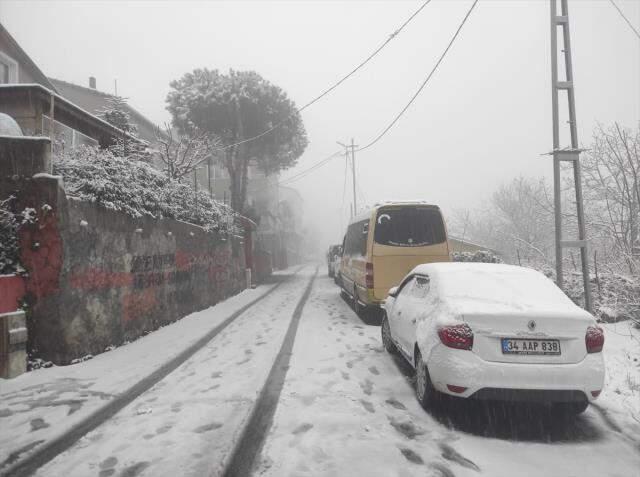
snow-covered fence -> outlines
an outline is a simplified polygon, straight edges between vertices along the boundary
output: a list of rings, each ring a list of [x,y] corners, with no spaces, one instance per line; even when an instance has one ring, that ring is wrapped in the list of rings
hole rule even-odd
[[[19,174],[11,174],[11,169],[0,156],[0,200],[13,194],[12,210],[27,211],[18,231],[19,259],[26,272],[25,279],[28,338],[30,355],[63,365],[85,355],[100,353],[110,346],[124,343],[238,292],[245,287],[245,252],[242,242],[243,225],[223,207],[205,210],[202,201],[195,218],[189,212],[188,195],[162,196],[155,183],[133,192],[141,183],[154,181],[153,171],[134,165],[131,175],[117,176],[125,166],[121,159],[112,165],[102,162],[96,166],[69,165],[77,174],[75,179],[67,180],[32,169]],[[107,169],[115,173],[106,181],[88,173]],[[122,208],[117,205],[131,196],[132,207]],[[198,221],[200,226],[183,220]]]

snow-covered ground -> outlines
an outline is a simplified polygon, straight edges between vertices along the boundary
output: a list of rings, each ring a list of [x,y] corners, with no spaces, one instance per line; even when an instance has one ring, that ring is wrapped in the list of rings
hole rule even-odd
[[[269,284],[245,291],[211,308],[192,314],[173,324],[156,331],[136,341],[76,365],[36,370],[11,380],[0,380],[0,474],[7,465],[25,457],[29,451],[66,432],[74,425],[84,420],[111,400],[187,348],[237,310],[254,300],[275,285]],[[250,309],[239,320],[256,320],[255,327],[265,327],[263,315],[274,310],[263,307],[267,305],[275,309],[285,296],[295,301],[295,295],[305,282],[304,277],[297,276],[280,285],[278,290]],[[239,330],[238,323],[233,323],[216,338],[216,343],[227,342],[226,335],[234,329]],[[239,350],[243,355],[245,350],[258,351],[267,339],[263,344],[259,339],[253,346],[248,346]],[[217,385],[215,376],[203,380],[211,389]],[[276,275],[277,279],[284,279],[294,273],[291,271]],[[194,365],[195,356],[182,366]],[[225,363],[229,365],[243,360],[237,359]],[[179,368],[172,377],[181,376]],[[224,346],[225,353],[233,351]],[[186,389],[181,383],[178,389]],[[205,366],[205,375],[209,368]]]
[[[312,269],[307,268],[262,301],[242,315],[200,351],[176,370],[108,421],[83,437],[77,444],[40,469],[36,475],[49,476],[53,475],[84,476],[99,473],[103,476],[121,474],[136,475],[143,470],[145,475],[180,476],[219,475],[240,433],[275,358],[298,300],[308,282]]]
[[[630,436],[614,431],[594,408],[574,421],[559,422],[541,411],[518,408],[485,407],[452,399],[435,412],[427,413],[416,403],[408,367],[382,350],[378,327],[364,324],[339,297],[336,287],[325,277],[317,282],[300,324],[291,364],[271,430],[261,456],[257,472],[261,476],[320,476],[327,475],[408,476],[470,476],[480,474],[494,476],[635,476],[640,468],[639,444]],[[601,401],[601,406],[609,406],[606,394]]]
[[[639,389],[640,333],[624,324],[606,325],[607,387],[600,399],[577,419],[558,420],[537,409],[493,407],[451,398],[435,411],[425,412],[415,400],[409,366],[385,352],[380,342],[380,327],[365,324],[340,297],[333,281],[322,275],[317,278],[301,318],[286,379],[273,422],[254,473],[260,476],[478,476],[636,476],[640,468]],[[282,343],[294,311],[314,270],[308,266],[242,315],[173,372],[39,470],[41,476],[184,476],[220,475],[246,423]],[[195,341],[235,311],[269,289],[260,287],[175,323],[133,343],[74,366],[40,370],[9,381],[0,381],[0,447],[3,459],[20,449],[61,433]]]
[[[597,404],[619,429],[628,436],[635,436],[640,446],[640,331],[632,326],[630,321],[601,325],[605,330],[605,363],[607,372],[604,390]]]

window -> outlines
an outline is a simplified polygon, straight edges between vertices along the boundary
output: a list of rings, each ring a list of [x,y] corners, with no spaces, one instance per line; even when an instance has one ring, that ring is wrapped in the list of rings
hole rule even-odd
[[[352,256],[357,255],[363,256],[366,255],[366,249],[368,233],[368,225],[369,219],[349,225],[345,241],[345,245],[344,254]]]
[[[400,208],[385,208],[379,210],[376,219],[374,239],[376,243],[383,245],[412,247],[432,245],[442,243],[446,240],[444,225],[439,210],[422,207],[404,207]]]
[[[411,290],[411,295],[416,298],[422,299],[426,297],[430,289],[430,281],[429,277],[425,276],[416,276],[413,287]]]
[[[10,57],[4,53],[0,52],[0,84],[18,83],[18,63]]]

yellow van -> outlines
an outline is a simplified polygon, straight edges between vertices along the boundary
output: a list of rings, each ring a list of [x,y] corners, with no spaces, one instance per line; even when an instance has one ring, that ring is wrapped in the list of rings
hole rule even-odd
[[[397,286],[403,277],[418,264],[434,262],[450,262],[450,253],[446,228],[441,212],[438,206],[420,202],[389,202],[380,204],[352,219],[346,233],[343,243],[343,254],[340,266],[340,282],[343,292],[353,300],[355,309],[359,313],[363,307],[380,306],[385,299],[390,288]]]

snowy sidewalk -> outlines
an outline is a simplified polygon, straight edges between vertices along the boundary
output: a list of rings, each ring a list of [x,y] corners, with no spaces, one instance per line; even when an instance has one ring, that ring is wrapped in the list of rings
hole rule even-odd
[[[605,343],[604,348],[606,372],[605,387],[596,405],[605,412],[607,418],[611,419],[614,425],[619,427],[621,432],[635,439],[640,447],[640,330],[632,327],[630,320],[622,322],[601,325],[605,330]]]
[[[36,370],[11,380],[0,380],[0,474],[11,465],[27,456],[29,452],[64,434],[73,427],[86,420],[122,393],[194,344],[208,332],[221,324],[231,315],[271,290],[276,284],[268,284],[243,292],[203,311],[197,312],[124,346],[97,356],[91,360],[75,365]],[[294,272],[290,270],[276,275],[276,279],[283,282],[279,288],[285,287]],[[259,307],[258,302],[245,313]]]
[[[295,307],[308,283],[312,270],[308,267],[241,316],[178,368],[107,421],[87,434],[70,448],[39,469],[36,475],[79,477],[90,475],[137,475],[144,470],[144,475],[163,476],[201,476],[220,475],[242,431],[281,345]]]

